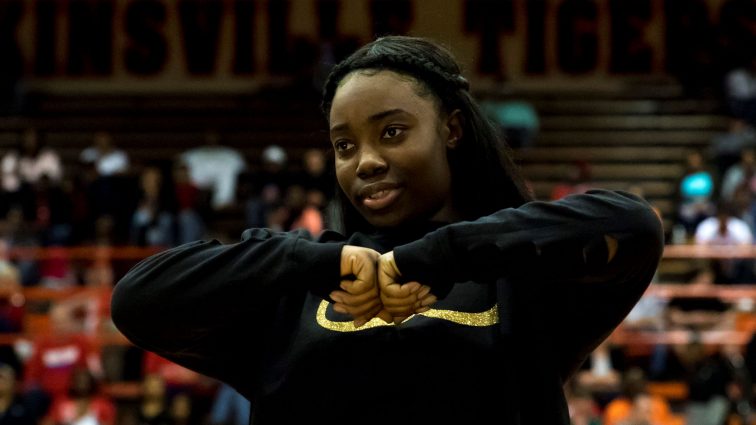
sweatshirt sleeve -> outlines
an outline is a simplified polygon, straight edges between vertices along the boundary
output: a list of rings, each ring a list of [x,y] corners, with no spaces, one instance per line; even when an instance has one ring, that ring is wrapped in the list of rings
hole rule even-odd
[[[115,286],[111,303],[113,321],[120,331],[136,345],[210,376],[221,377],[234,371],[220,369],[232,367],[222,357],[239,350],[239,331],[249,335],[246,344],[261,341],[281,299],[288,295],[304,294],[309,290],[323,297],[338,286],[340,253],[344,243],[325,236],[315,242],[307,231],[275,232],[264,229],[245,230],[240,243],[222,244],[217,241],[198,241],[173,248],[143,260],[129,271]],[[252,351],[261,352],[260,347],[254,347]]]
[[[549,314],[556,320],[549,325],[565,352],[563,370],[565,375],[621,322],[649,285],[663,251],[663,235],[661,221],[653,210],[644,200],[628,193],[616,191],[592,190],[585,194],[569,196],[554,202],[532,201],[518,208],[505,209],[474,221],[451,224],[427,235],[421,239],[394,249],[395,260],[403,278],[428,284],[439,297],[446,296],[455,282],[478,281],[494,281],[499,278],[511,278],[526,288],[520,288],[558,301],[551,303],[559,309]],[[607,239],[616,241],[616,251],[610,256]]]

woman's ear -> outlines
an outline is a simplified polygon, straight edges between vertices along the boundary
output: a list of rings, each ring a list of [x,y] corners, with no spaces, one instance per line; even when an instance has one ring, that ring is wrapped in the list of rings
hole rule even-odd
[[[463,135],[462,114],[460,110],[456,109],[448,115],[446,121],[446,125],[448,130],[448,134],[446,142],[447,148],[454,149],[458,146],[461,141]]]

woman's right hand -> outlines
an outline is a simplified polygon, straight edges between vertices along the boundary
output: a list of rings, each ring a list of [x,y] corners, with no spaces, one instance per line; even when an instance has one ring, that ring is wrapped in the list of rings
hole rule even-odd
[[[380,254],[373,249],[357,246],[345,245],[341,251],[340,274],[342,279],[340,285],[341,290],[331,291],[330,298],[335,301],[334,310],[338,312],[351,315],[356,327],[360,327],[375,316],[377,316],[389,324],[394,318],[384,309],[381,301],[377,275],[377,264]]]

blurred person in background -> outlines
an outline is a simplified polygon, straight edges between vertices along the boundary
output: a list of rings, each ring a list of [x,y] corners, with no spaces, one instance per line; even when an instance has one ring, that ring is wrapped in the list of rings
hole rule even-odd
[[[155,373],[148,373],[142,378],[140,399],[138,408],[136,425],[173,425],[169,409],[169,401],[166,392],[166,385],[162,375]]]
[[[240,173],[246,169],[247,165],[243,155],[236,149],[221,144],[221,136],[217,131],[208,130],[205,134],[204,145],[189,149],[180,155],[180,160],[187,165],[192,182],[199,188],[211,191],[211,205],[213,209],[219,210],[231,207],[236,202],[237,180]]]
[[[756,126],[756,52],[752,48],[750,59],[743,65],[732,69],[725,74],[725,99],[731,113],[737,118],[744,120],[752,126]]]
[[[0,239],[0,333],[17,333],[22,331],[26,300],[22,291],[20,271],[9,259],[8,244],[4,241]],[[5,361],[0,358],[0,363]]]
[[[742,162],[744,151],[756,149],[756,130],[744,120],[740,118],[730,117],[727,132],[717,134],[711,139],[709,147],[709,154],[712,158],[716,166],[717,176],[724,186],[727,181],[726,174],[730,168],[739,162]],[[724,189],[719,193],[731,192],[733,191]]]
[[[210,414],[209,421],[210,425],[248,425],[250,414],[250,402],[242,395],[232,387],[226,383],[220,383],[212,407]]]
[[[715,214],[715,188],[714,177],[707,167],[703,154],[699,151],[690,151],[686,157],[686,169],[677,184],[676,193],[676,223],[683,225],[688,238],[692,237],[701,221]]]
[[[102,373],[100,354],[90,338],[85,335],[82,329],[85,312],[78,303],[68,305],[63,301],[53,304],[49,312],[50,332],[39,335],[33,342],[33,351],[31,356],[26,362],[23,389],[37,418],[42,418],[48,411],[51,402],[67,395],[74,371],[85,367],[98,376]]]
[[[18,383],[16,370],[11,366],[4,363],[0,363],[0,425],[38,425],[36,419],[17,390]]]
[[[195,409],[192,397],[187,393],[182,392],[176,394],[171,398],[170,405],[170,411],[169,409],[171,420],[173,425],[200,425],[200,420]]]
[[[201,239],[205,234],[205,223],[203,217],[205,210],[205,199],[204,192],[199,189],[192,181],[190,176],[188,167],[180,160],[174,162],[173,169],[173,176],[177,211],[176,215],[177,225],[177,231],[176,240],[177,244],[182,244]]]
[[[732,203],[721,201],[717,203],[715,216],[707,218],[700,222],[695,231],[694,242],[698,245],[751,245],[754,239],[747,222],[737,217]],[[756,277],[754,273],[754,259],[720,258],[722,259],[711,259],[710,266],[713,273],[713,283],[720,284],[752,283]]]
[[[565,393],[570,419],[570,425],[602,425],[601,418],[601,409],[592,396],[591,392],[577,385],[573,380],[565,385]]]
[[[707,347],[695,337],[686,345],[679,347],[678,354],[686,373],[685,380],[688,387],[688,396],[685,408],[686,425],[722,425],[729,415],[731,406],[729,396],[730,387],[733,380],[733,375],[717,346],[713,353],[707,352]]]
[[[592,178],[591,167],[589,163],[585,161],[576,161],[565,166],[565,179],[554,186],[550,195],[550,200],[556,200],[561,199],[569,195],[585,193],[592,188]]]
[[[140,177],[140,184],[141,194],[138,201],[138,206],[132,217],[130,241],[133,245],[167,247],[174,246],[175,236],[174,193],[171,188],[172,182],[166,180],[163,170],[158,165],[149,165],[142,170]]]
[[[196,372],[152,352],[144,352],[144,356],[142,362],[142,374],[146,376],[154,374],[160,376],[164,383],[166,388],[167,394],[170,398],[179,393],[185,393],[193,395],[204,392],[210,387],[216,385],[213,381],[197,372]]]
[[[28,203],[33,203],[33,196],[27,194],[32,191],[32,186],[45,176],[54,184],[60,183],[63,176],[63,169],[62,162],[56,151],[47,147],[36,129],[30,128],[23,132],[17,148],[6,153],[0,160],[0,169],[2,169],[2,189],[13,196],[12,203],[24,206],[25,217],[32,218],[36,213],[33,206]]]
[[[311,148],[305,151],[302,158],[303,169],[296,177],[294,181],[304,187],[309,194],[314,191],[319,192],[324,200],[323,205],[333,197],[334,189],[333,177],[328,168],[329,166],[326,154],[322,149]]]
[[[669,401],[660,396],[648,394],[648,383],[645,372],[640,367],[632,367],[622,373],[621,391],[620,395],[609,402],[603,411],[602,425],[613,425],[645,423],[651,425],[683,425],[683,420],[672,412]]]
[[[728,168],[723,175],[719,194],[721,199],[727,201],[733,201],[737,190],[742,187],[749,191],[752,196],[756,189],[756,148],[750,147],[740,151],[740,156],[739,160]]]
[[[311,192],[306,192],[303,186],[295,184],[288,187],[284,201],[284,206],[288,216],[286,223],[283,227],[287,230],[306,229],[313,235],[318,235],[324,230],[323,217],[320,209],[321,204],[312,204]]]
[[[582,388],[590,392],[601,408],[602,408],[619,393],[620,389],[621,377],[625,370],[625,361],[624,354],[621,347],[613,345],[608,338],[592,351],[575,376],[576,383]]]
[[[128,154],[115,146],[111,134],[105,131],[98,131],[93,136],[93,145],[84,149],[80,154],[80,161],[84,164],[92,164],[97,173],[101,177],[116,175],[128,173],[130,165]]]
[[[41,425],[115,425],[116,413],[116,407],[110,398],[104,395],[100,390],[98,381],[87,368],[78,367],[72,373],[67,394],[56,398],[53,402],[46,417],[41,421]]]
[[[260,158],[260,169],[246,173],[242,176],[244,191],[246,223],[247,227],[268,227],[286,230],[288,213],[285,207],[285,195],[288,188],[292,183],[292,175],[288,167],[288,154],[283,147],[276,145],[269,145],[264,149]]]
[[[730,403],[729,414],[740,419],[743,425],[751,424],[753,412],[753,379],[746,363],[745,353],[745,349],[739,345],[734,343],[724,343],[720,349],[720,354],[728,372],[729,380],[727,387],[727,393]]]
[[[22,249],[35,248],[40,246],[37,229],[33,224],[24,219],[22,208],[18,206],[14,206],[8,210],[4,220],[0,224],[2,232],[2,239],[7,245],[8,249],[18,248]],[[33,286],[39,283],[40,277],[37,258],[31,254],[27,254],[23,252],[14,259],[15,265],[18,269],[20,273],[21,283],[24,286]]]
[[[509,146],[515,149],[526,149],[532,147],[539,130],[540,124],[538,114],[534,107],[530,102],[523,100],[497,100],[490,99],[480,103],[483,110],[487,115],[498,127]]]

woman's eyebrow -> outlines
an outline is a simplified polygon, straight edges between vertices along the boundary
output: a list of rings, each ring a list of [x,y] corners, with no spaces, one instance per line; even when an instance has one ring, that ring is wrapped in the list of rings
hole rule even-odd
[[[371,123],[377,122],[389,117],[396,115],[404,115],[410,113],[400,108],[395,108],[373,114],[368,117],[367,121]],[[330,128],[330,133],[335,133],[343,131],[348,129],[349,125],[346,123],[340,123]]]
[[[368,117],[368,121],[372,122],[376,122],[384,119],[391,116],[404,114],[408,114],[408,112],[404,110],[399,108],[387,110],[385,111],[379,112]]]

